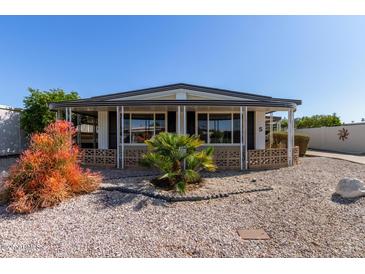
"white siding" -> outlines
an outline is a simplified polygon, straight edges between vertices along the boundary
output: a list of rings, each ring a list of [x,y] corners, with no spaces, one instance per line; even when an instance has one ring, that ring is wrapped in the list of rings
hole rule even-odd
[[[200,100],[243,100],[252,101],[252,99],[245,98],[232,96],[223,95],[197,91],[185,89],[174,89],[172,90],[164,91],[147,94],[130,96],[131,97],[126,97],[111,99],[111,101],[130,100],[171,100],[175,99],[186,100],[195,100],[193,99]]]
[[[187,92],[184,90],[178,90],[180,91],[176,92],[176,100],[186,100],[187,98]]]
[[[265,149],[265,112],[256,111],[255,114],[255,149]]]
[[[108,125],[108,111],[98,111],[98,148],[101,149],[108,149]]]

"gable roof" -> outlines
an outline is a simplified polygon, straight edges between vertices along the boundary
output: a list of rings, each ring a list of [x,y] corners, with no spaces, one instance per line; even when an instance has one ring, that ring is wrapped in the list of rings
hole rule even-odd
[[[213,94],[236,97],[238,101],[230,100],[208,100],[204,101],[200,100],[164,100],[162,104],[174,104],[179,102],[186,104],[202,103],[203,104],[213,103],[219,105],[237,105],[242,104],[243,99],[249,99],[253,102],[245,101],[245,104],[252,105],[256,105],[260,103],[263,103],[268,106],[288,106],[292,107],[296,105],[301,105],[301,100],[276,98],[250,93],[217,88],[181,83],[173,84],[149,88],[127,91],[81,99],[59,102],[50,104],[50,108],[65,106],[88,105],[98,106],[105,105],[117,105],[121,103],[120,101],[111,101],[114,99],[125,98],[133,96],[150,94],[172,90],[183,89]],[[123,101],[123,104],[131,105],[135,103],[145,102],[151,104],[156,103],[160,103],[159,100],[127,100],[129,102]]]
[[[123,98],[132,96],[150,94],[165,91],[179,89],[184,89],[214,94],[237,97],[238,98],[250,99],[262,101],[267,101],[265,100],[273,101],[271,100],[280,101],[286,101],[295,103],[300,106],[302,100],[295,100],[287,99],[275,98],[268,96],[261,95],[250,93],[230,90],[203,86],[189,84],[183,83],[176,83],[178,84],[173,84],[155,87],[135,90],[120,92],[106,95],[96,96],[89,98],[89,100],[109,100],[119,98]]]

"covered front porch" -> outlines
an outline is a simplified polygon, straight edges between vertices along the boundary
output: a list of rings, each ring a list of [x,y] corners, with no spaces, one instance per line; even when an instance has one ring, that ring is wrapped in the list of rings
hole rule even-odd
[[[290,166],[298,162],[299,150],[294,144],[294,108],[284,108],[280,106],[260,106],[247,104],[241,105],[235,102],[221,101],[217,102],[169,101],[140,101],[136,102],[125,100],[122,105],[86,106],[69,106],[57,109],[57,119],[65,119],[74,123],[78,129],[76,141],[82,149],[82,155],[81,160],[83,164],[115,167],[123,169],[128,168],[138,168],[140,159],[147,149],[144,141],[163,131],[181,134],[199,135],[204,142],[206,146],[214,146],[214,156],[217,166],[221,169],[235,169],[239,170],[256,169],[266,169]],[[288,115],[288,146],[284,148],[272,148],[272,114],[276,111],[286,111]],[[265,131],[269,120],[269,133]]]

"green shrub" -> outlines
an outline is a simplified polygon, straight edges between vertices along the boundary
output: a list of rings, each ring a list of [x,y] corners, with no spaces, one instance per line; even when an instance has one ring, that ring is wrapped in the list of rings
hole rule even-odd
[[[295,146],[299,146],[299,156],[302,157],[304,156],[308,147],[309,140],[309,136],[301,134],[295,134],[294,137],[294,142]],[[287,144],[288,136],[287,132],[274,132],[273,135],[273,146],[274,148],[287,147]]]
[[[186,191],[186,185],[199,183],[201,180],[200,172],[204,170],[211,171],[216,171],[216,166],[213,160],[213,148],[211,147],[206,148],[199,151],[197,149],[204,143],[196,136],[191,136],[174,134],[165,132],[162,132],[149,140],[145,141],[148,147],[148,151],[143,157],[140,163],[145,166],[158,168],[162,174],[161,176],[150,181],[157,186],[171,189],[174,188],[182,194]]]

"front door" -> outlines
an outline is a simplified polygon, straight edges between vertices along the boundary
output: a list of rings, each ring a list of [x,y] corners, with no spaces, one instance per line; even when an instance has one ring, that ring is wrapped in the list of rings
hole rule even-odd
[[[250,151],[251,150],[255,149],[255,120],[255,116],[253,111],[248,111],[247,114],[247,147]]]

